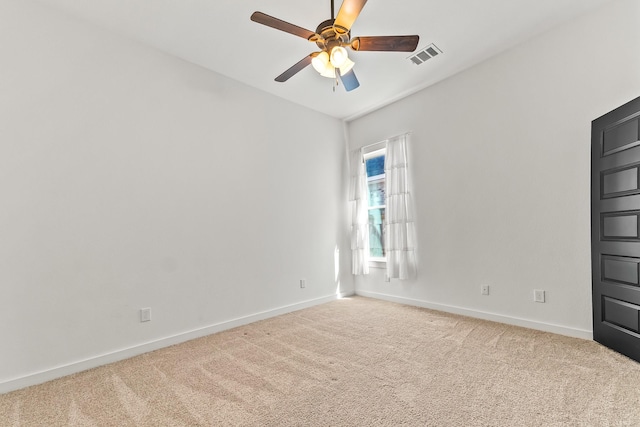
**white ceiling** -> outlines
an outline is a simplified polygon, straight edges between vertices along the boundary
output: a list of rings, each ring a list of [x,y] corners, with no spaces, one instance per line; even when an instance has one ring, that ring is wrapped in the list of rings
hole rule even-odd
[[[351,30],[352,36],[392,35],[420,35],[419,49],[434,42],[444,53],[417,67],[407,59],[410,54],[394,52],[349,52],[356,64],[354,69],[361,86],[348,94],[341,85],[333,91],[334,81],[319,76],[310,65],[284,83],[275,82],[274,78],[311,52],[319,50],[315,45],[301,38],[250,21],[249,17],[256,10],[314,31],[319,23],[331,17],[329,0],[39,0],[88,21],[259,89],[337,118],[351,119],[433,84],[494,55],[611,0],[369,0]],[[342,0],[335,0],[336,15]]]

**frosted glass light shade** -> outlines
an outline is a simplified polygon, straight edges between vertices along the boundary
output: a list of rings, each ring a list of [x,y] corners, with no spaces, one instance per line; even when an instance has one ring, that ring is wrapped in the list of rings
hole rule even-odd
[[[317,72],[321,74],[324,72],[329,64],[329,55],[325,51],[321,52],[317,55],[312,58],[312,65]]]
[[[349,59],[347,51],[344,47],[336,46],[331,50],[330,61],[334,67],[339,68],[344,65],[347,60]]]
[[[346,58],[346,60],[343,65],[339,67],[340,73],[341,75],[345,75],[347,73],[352,69],[355,64],[353,61],[348,58]]]
[[[329,78],[334,78],[336,77],[335,68],[334,66],[329,63],[328,63],[324,71],[320,73],[321,76]]]

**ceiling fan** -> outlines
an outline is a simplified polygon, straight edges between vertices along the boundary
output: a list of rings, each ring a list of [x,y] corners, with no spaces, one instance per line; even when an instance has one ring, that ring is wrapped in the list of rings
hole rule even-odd
[[[371,36],[351,38],[350,29],[368,0],[344,0],[336,17],[334,19],[334,4],[331,0],[331,19],[321,22],[314,32],[263,13],[256,11],[251,16],[252,21],[298,36],[316,44],[322,50],[310,54],[274,79],[278,82],[284,82],[306,67],[310,64],[324,77],[335,78],[340,78],[346,90],[350,91],[360,86],[353,70],[354,62],[349,59],[345,46],[357,51],[377,51],[410,52],[415,50],[419,41],[419,35],[383,36]]]

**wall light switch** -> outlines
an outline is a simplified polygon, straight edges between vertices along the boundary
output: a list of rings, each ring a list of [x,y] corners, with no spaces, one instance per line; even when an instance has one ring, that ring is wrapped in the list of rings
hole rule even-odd
[[[146,322],[151,321],[151,308],[144,308],[140,309],[140,322]]]

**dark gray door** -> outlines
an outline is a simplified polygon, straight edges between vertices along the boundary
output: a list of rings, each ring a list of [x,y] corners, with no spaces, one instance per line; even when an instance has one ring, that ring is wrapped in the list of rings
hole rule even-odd
[[[640,362],[640,97],[592,121],[592,152],[591,189],[593,318],[594,340]]]

